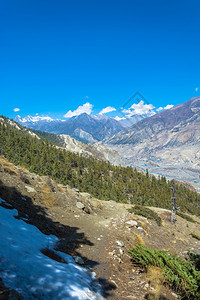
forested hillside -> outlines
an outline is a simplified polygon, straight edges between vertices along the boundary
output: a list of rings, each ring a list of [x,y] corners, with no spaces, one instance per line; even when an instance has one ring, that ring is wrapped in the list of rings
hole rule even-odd
[[[30,131],[34,133],[38,136],[40,137],[48,140],[52,143],[59,146],[64,147],[64,143],[62,138],[58,135],[52,133],[44,132],[46,131],[41,131],[33,129],[29,129]]]
[[[107,162],[84,157],[57,147],[49,142],[48,140],[41,137],[40,139],[30,134],[27,129],[19,129],[9,123],[9,119],[1,117],[0,126],[0,153],[13,163],[26,167],[27,169],[40,175],[47,175],[60,183],[78,188],[81,191],[88,192],[99,199],[106,200],[114,200],[118,202],[130,202],[134,204],[139,204],[167,208],[171,208],[171,190],[172,182],[168,182],[164,176],[158,179],[151,175],[141,173],[131,167],[114,166]],[[177,202],[183,211],[187,211],[200,216],[200,195],[188,189],[182,185],[176,185]]]

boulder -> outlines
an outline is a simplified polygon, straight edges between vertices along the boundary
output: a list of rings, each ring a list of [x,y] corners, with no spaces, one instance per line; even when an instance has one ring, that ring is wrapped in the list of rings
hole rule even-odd
[[[81,202],[77,202],[76,204],[77,208],[82,209],[86,208],[85,207],[85,205]]]

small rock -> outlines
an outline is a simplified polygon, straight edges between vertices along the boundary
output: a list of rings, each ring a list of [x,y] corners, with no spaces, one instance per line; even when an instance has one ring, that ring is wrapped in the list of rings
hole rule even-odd
[[[131,227],[136,226],[138,225],[137,221],[131,220],[127,221],[126,224],[127,224]]]
[[[118,286],[114,280],[110,280],[110,281],[112,284],[112,286],[113,284],[115,288],[118,288]]]
[[[116,241],[117,245],[121,247],[124,247],[124,245],[123,241]]]
[[[74,257],[75,262],[81,265],[85,264],[84,263],[84,262],[82,258],[78,256],[74,256],[73,259]]]
[[[119,252],[120,256],[122,257],[124,253],[124,252],[120,247]]]
[[[172,296],[176,297],[177,298],[178,298],[177,294],[176,294],[172,292],[172,294],[171,292]]]
[[[83,209],[84,209],[85,205],[81,202],[77,202],[76,206],[78,207],[76,208]]]
[[[143,230],[143,228],[139,226],[139,227],[136,228],[139,230]]]
[[[24,187],[26,188],[28,192],[36,192],[34,188],[27,186]]]

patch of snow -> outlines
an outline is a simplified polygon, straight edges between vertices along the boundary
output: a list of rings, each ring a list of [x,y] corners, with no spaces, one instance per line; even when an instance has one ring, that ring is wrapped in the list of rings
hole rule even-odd
[[[109,120],[110,118],[109,117],[105,115],[98,114],[96,115],[90,115],[93,119],[100,120]]]
[[[87,269],[77,265],[71,256],[61,252],[53,250],[58,239],[56,236],[52,235],[47,236],[40,232],[35,226],[28,224],[21,220],[14,218],[18,215],[17,210],[6,209],[0,206],[0,276],[6,286],[16,290],[26,299],[94,299],[103,299],[99,292],[100,288],[93,274]],[[44,255],[40,250],[50,248],[58,255],[64,259],[66,263],[60,263]],[[0,199],[0,204],[5,202]]]

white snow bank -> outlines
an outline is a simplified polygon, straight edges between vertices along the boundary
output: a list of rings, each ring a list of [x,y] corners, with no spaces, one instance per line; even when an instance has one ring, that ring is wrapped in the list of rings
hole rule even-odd
[[[28,224],[13,217],[18,215],[17,210],[13,209],[7,209],[0,206],[0,276],[6,286],[16,290],[27,299],[104,299],[98,292],[93,290],[99,288],[95,282],[95,278],[91,274],[87,273],[87,269],[77,265],[72,256],[53,250],[66,261],[66,264],[55,261],[39,251],[45,248],[53,249],[54,245],[58,241],[57,237],[52,235],[48,236],[41,233],[35,226]],[[0,203],[5,201],[0,199]]]

